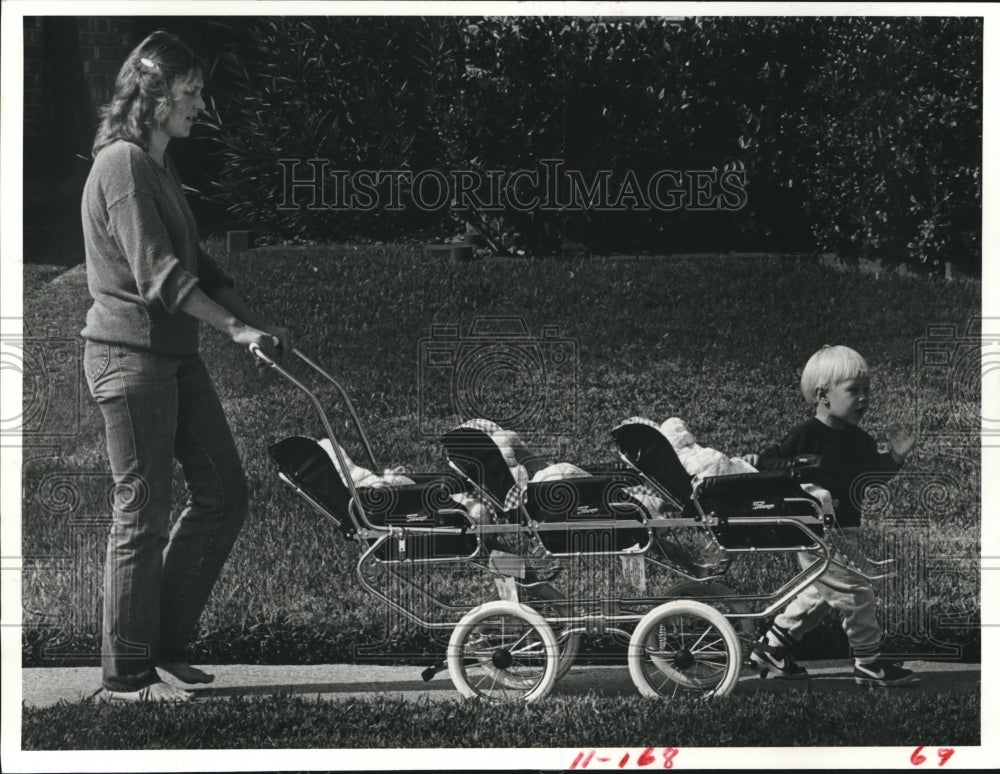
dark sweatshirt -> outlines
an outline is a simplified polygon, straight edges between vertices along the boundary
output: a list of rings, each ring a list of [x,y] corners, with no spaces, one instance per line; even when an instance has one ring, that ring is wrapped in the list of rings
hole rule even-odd
[[[123,344],[164,354],[191,354],[198,350],[198,319],[177,310],[196,286],[210,296],[222,286],[233,283],[198,245],[196,222],[182,192],[176,169],[167,158],[167,168],[160,167],[144,149],[121,139],[102,149],[95,159],[84,189],[81,210],[85,245],[88,286],[94,302],[88,313],[82,336],[93,340]]]
[[[852,424],[839,429],[833,429],[814,417],[794,428],[784,440],[764,451],[760,456],[764,458],[790,457],[802,454],[822,454],[823,479],[820,483],[831,492],[838,523],[841,527],[860,527],[861,515],[860,508],[867,484],[888,479],[902,467],[895,462],[889,452],[879,453],[874,438]]]

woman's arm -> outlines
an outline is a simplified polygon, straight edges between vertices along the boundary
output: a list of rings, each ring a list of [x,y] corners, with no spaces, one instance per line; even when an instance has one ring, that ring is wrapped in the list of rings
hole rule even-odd
[[[196,287],[184,299],[177,309],[204,322],[221,331],[236,343],[245,346],[258,345],[267,356],[273,359],[279,358],[288,350],[279,351],[277,347],[283,344],[277,334],[263,329],[244,319],[233,310],[227,308]],[[254,322],[259,320],[244,304],[241,309],[248,313]]]
[[[278,339],[279,355],[282,357],[291,351],[290,332],[286,328],[271,324],[249,307],[239,294],[227,285],[222,285],[212,293],[209,299],[236,317],[239,321],[270,334]]]

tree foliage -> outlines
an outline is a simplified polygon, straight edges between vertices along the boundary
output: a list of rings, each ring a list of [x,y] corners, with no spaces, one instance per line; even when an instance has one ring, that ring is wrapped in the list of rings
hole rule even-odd
[[[465,219],[492,233],[502,248],[540,254],[558,249],[566,237],[599,251],[833,250],[847,257],[874,257],[892,263],[933,266],[950,260],[975,273],[980,260],[982,93],[982,21],[974,18],[841,18],[745,17],[612,19],[580,17],[407,18],[283,17],[249,22],[241,44],[220,61],[229,85],[213,122],[224,166],[220,193],[235,214],[254,226],[290,237],[325,239],[420,237],[448,232]],[[611,212],[596,206],[461,208],[387,208],[359,209],[278,208],[284,179],[279,159],[328,159],[330,170],[544,171],[541,161],[557,159],[589,184],[603,170],[610,175],[611,196],[628,205]],[[678,208],[642,207],[622,187],[631,173],[642,187],[659,170],[680,170],[686,198]],[[741,175],[746,199],[737,206],[695,207],[689,172]]]

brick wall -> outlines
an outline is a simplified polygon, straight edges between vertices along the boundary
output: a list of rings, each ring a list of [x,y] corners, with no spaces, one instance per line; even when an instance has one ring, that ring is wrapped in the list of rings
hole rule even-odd
[[[135,43],[134,18],[36,16],[24,18],[24,111],[23,134],[24,166],[22,197],[24,208],[24,261],[71,265],[83,259],[83,245],[79,211],[81,193],[89,167],[89,153],[96,129],[99,108],[110,99],[118,69]]]
[[[97,105],[102,105],[110,100],[116,76],[126,56],[139,41],[134,34],[134,23],[133,19],[97,18],[78,18],[78,37],[84,72],[92,98]]]
[[[24,22],[24,132],[26,137],[37,137],[41,135],[45,116],[43,85],[42,81],[44,65],[42,47],[42,21],[40,17],[25,17]]]
[[[53,47],[60,48],[65,42],[62,38],[75,27],[75,51],[56,51],[69,60],[76,54],[76,62],[82,70],[84,94],[79,97],[89,103],[92,113],[96,116],[98,108],[110,99],[116,75],[126,55],[138,41],[134,35],[135,22],[134,18],[82,17],[55,19],[44,17],[24,17],[24,132],[26,147],[32,143],[48,144],[62,127],[52,125],[56,114],[54,82],[65,73],[54,73]],[[57,24],[63,25],[59,28],[60,40],[53,40]]]

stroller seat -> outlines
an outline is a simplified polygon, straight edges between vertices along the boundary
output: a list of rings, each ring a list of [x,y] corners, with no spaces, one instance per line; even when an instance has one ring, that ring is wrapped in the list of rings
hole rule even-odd
[[[466,508],[451,497],[466,491],[460,479],[451,473],[413,475],[413,485],[357,487],[357,501],[352,509],[352,495],[328,454],[316,440],[293,435],[269,447],[269,453],[281,473],[304,494],[313,505],[335,520],[346,538],[354,538],[362,528],[377,531],[394,527],[419,531],[408,536],[405,552],[400,550],[399,539],[394,536],[380,546],[379,558],[390,560],[408,555],[423,558],[470,556],[478,551],[478,537],[470,531],[474,521]]]
[[[517,524],[520,520],[519,506],[523,503],[526,484],[526,480],[518,482],[497,445],[485,431],[476,428],[462,426],[449,431],[441,438],[449,464],[488,500],[496,512],[497,520]]]
[[[807,467],[793,468],[782,467],[756,473],[706,477],[700,481],[692,495],[704,509],[727,515],[744,515],[761,513],[775,515],[802,515],[802,508],[795,505],[803,497],[814,498],[802,489],[802,483],[816,483],[820,478],[818,466],[811,465]]]
[[[594,476],[552,481],[528,483],[525,508],[528,518],[540,524],[565,524],[566,530],[540,530],[539,536],[543,544],[551,553],[593,553],[628,550],[645,550],[651,539],[650,529],[646,528],[647,512],[626,490],[636,483],[623,476],[594,475]],[[611,520],[614,525],[587,529],[587,522]]]
[[[580,476],[548,481],[527,481],[526,476],[513,472],[498,445],[488,433],[474,427],[462,426],[446,433],[442,439],[449,462],[490,500],[506,522],[522,524],[535,530],[543,546],[552,554],[587,553],[627,550],[644,550],[652,538],[646,525],[648,513],[641,503],[629,494],[628,488],[640,483],[626,471],[602,475],[581,472]],[[600,526],[587,529],[587,522],[605,522]],[[563,525],[564,529],[555,529],[553,525]]]
[[[744,519],[756,517],[770,520],[781,517],[793,517],[814,534],[822,536],[825,520],[816,517],[821,510],[821,499],[803,489],[802,485],[822,482],[821,459],[815,454],[773,461],[761,460],[759,466],[772,468],[758,472],[693,478],[684,467],[670,441],[656,424],[642,419],[631,419],[621,423],[611,433],[624,461],[635,468],[654,491],[685,514],[713,520],[710,529],[721,547],[737,549],[770,548],[811,548],[806,532],[791,524],[747,524]],[[741,524],[730,524],[730,519],[741,519]]]
[[[624,461],[638,471],[659,495],[673,504],[679,509],[684,509],[690,499],[693,492],[691,477],[684,468],[673,447],[657,426],[646,421],[628,420],[612,430],[612,436]]]
[[[352,537],[356,531],[349,516],[350,493],[340,478],[327,454],[314,439],[294,435],[269,446],[268,452],[281,474],[287,477],[316,506],[337,520],[346,537]]]

